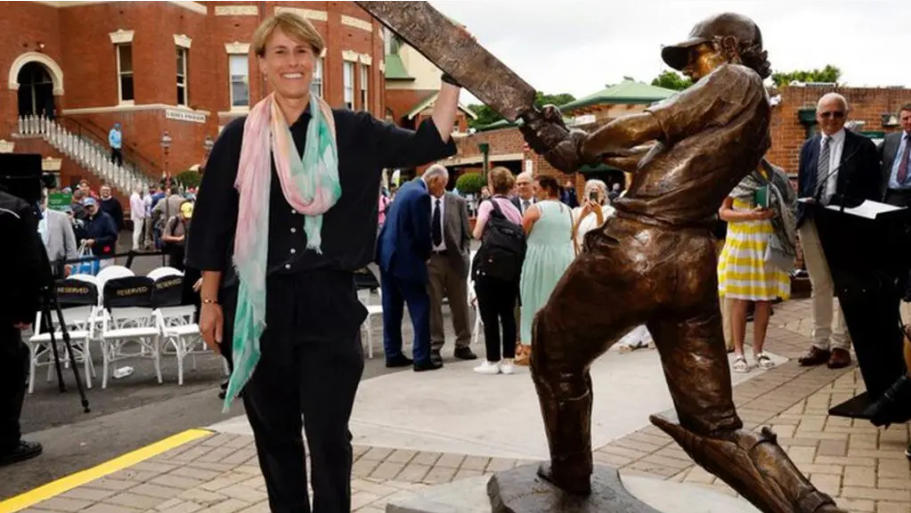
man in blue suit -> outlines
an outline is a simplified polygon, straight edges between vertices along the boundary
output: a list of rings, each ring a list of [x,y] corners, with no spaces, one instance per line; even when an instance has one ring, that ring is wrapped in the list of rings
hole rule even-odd
[[[816,115],[820,133],[805,142],[800,153],[798,182],[799,196],[822,205],[837,203],[852,205],[867,199],[879,201],[881,192],[879,165],[876,147],[870,139],[844,129],[848,108],[846,99],[838,93],[827,93],[818,100]],[[801,366],[813,366],[825,363],[831,368],[841,368],[850,364],[850,338],[840,309],[835,315],[833,331],[833,303],[834,283],[811,210],[799,202],[797,213],[797,224],[805,261],[812,287],[814,317],[813,344],[807,353],[798,360]]]
[[[442,367],[442,362],[431,360],[427,261],[430,257],[432,246],[430,221],[431,215],[430,195],[440,196],[445,188],[448,178],[445,170],[430,168],[421,178],[409,182],[399,189],[379,236],[377,251],[377,259],[380,267],[384,326],[384,349],[387,367],[400,367],[413,364],[414,371],[434,370]],[[413,351],[413,362],[402,353],[402,338],[401,327],[404,303],[407,303],[414,332]]]

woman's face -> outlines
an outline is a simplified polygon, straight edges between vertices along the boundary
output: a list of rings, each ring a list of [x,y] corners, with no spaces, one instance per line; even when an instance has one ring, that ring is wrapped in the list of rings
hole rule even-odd
[[[313,48],[307,43],[291,38],[279,28],[276,28],[266,42],[264,56],[259,57],[259,65],[276,94],[286,99],[302,99],[308,96],[316,60]]]
[[[541,200],[546,199],[546,191],[541,187],[539,181],[535,180],[532,186],[532,190],[534,195],[537,200]]]

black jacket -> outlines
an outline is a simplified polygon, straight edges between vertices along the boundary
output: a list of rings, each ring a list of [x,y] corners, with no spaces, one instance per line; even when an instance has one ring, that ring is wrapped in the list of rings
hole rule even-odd
[[[865,136],[846,130],[844,144],[838,169],[836,191],[832,202],[844,200],[846,204],[858,203],[865,199],[879,201],[881,197],[881,182],[879,168],[879,160],[875,144]],[[799,161],[798,184],[798,198],[818,197],[819,186],[817,182],[817,165],[820,149],[821,136],[817,135],[805,141],[801,149]],[[801,202],[797,205],[797,225],[800,226],[807,215],[807,210]]]
[[[0,190],[0,233],[8,249],[0,252],[0,268],[7,273],[0,291],[0,323],[6,326],[19,322],[32,323],[39,304],[39,289],[42,282],[49,277],[48,268],[43,264],[42,255],[44,250],[37,230],[38,222],[34,210],[24,200]]]

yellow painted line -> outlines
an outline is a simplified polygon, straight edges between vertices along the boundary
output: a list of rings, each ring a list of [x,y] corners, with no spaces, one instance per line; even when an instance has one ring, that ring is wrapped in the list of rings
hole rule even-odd
[[[191,441],[210,435],[212,431],[201,429],[190,429],[112,459],[93,467],[61,478],[11,498],[0,503],[0,513],[11,513],[16,512],[110,474],[128,467]]]

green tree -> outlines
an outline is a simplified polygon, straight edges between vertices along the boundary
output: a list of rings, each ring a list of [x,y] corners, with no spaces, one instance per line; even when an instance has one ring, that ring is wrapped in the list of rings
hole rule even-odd
[[[469,172],[461,175],[456,182],[456,187],[460,194],[466,195],[467,194],[477,194],[486,183],[479,172]]]
[[[806,82],[820,82],[837,83],[841,73],[840,69],[832,65],[827,65],[822,69],[802,70],[798,70],[787,72],[776,72],[772,74],[772,79],[776,86],[781,86],[786,85],[793,81]]]
[[[503,119],[503,117],[492,108],[484,104],[472,104],[467,107],[472,110],[477,116],[477,120],[469,120],[469,126],[473,128],[482,127]],[[534,105],[540,109],[543,105],[551,104],[559,106],[575,100],[574,96],[568,93],[550,94],[546,94],[537,90]]]
[[[651,85],[676,90],[682,90],[688,87],[693,83],[691,79],[682,75],[675,71],[671,70],[667,70],[651,81]]]

